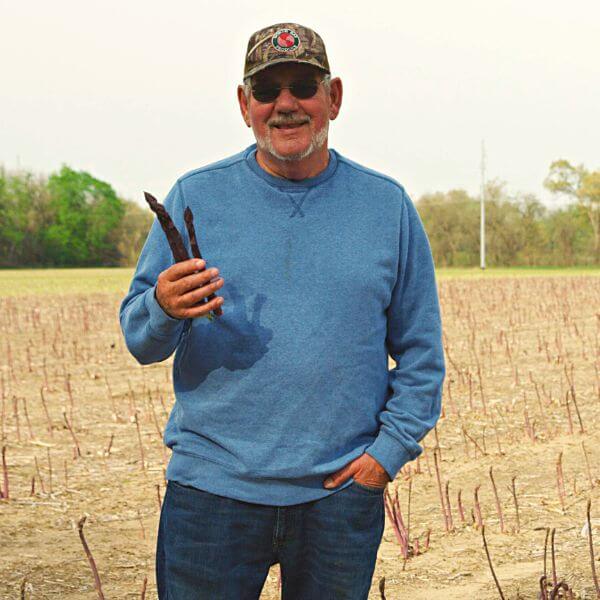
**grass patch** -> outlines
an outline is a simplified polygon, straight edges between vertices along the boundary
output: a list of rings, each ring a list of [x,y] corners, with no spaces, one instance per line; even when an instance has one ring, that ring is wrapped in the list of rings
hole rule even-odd
[[[134,268],[97,268],[81,269],[12,269],[0,270],[0,297],[32,295],[48,295],[78,293],[119,293],[126,294],[134,271]]]
[[[448,267],[436,269],[436,275],[438,279],[464,278],[495,278],[518,277],[576,276],[581,275],[596,276],[600,276],[600,267],[596,266],[560,267],[534,267],[518,266],[516,267],[489,267],[483,270],[479,267]]]
[[[0,297],[35,295],[48,295],[78,293],[119,293],[124,296],[127,292],[134,272],[134,268],[91,268],[87,269],[8,269],[0,270]],[[467,268],[440,268],[435,271],[439,280],[454,278],[492,278],[546,276],[572,276],[577,275],[600,276],[600,267],[524,267],[490,268],[482,270],[477,266]]]

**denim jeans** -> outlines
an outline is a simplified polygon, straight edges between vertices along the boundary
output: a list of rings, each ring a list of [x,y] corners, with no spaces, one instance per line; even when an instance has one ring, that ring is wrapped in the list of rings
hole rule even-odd
[[[156,570],[159,600],[258,600],[271,565],[280,563],[283,600],[367,600],[384,527],[383,488],[366,487],[356,482],[319,500],[288,506],[272,506],[239,501],[169,481],[161,511],[156,554]]]

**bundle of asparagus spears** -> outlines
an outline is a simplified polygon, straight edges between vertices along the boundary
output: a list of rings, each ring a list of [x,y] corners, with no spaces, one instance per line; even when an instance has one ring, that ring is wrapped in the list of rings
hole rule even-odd
[[[182,262],[190,258],[180,233],[177,229],[172,219],[163,205],[159,203],[153,195],[144,191],[145,198],[153,212],[156,214],[170,246],[175,262]],[[193,222],[193,214],[189,207],[186,207],[184,213],[184,219],[189,239],[193,257],[199,259],[203,258],[200,251],[197,240]],[[212,313],[217,316],[221,316],[223,312],[221,307],[217,307],[207,316],[210,320],[214,319]],[[208,297],[202,300],[203,304],[215,298],[215,294],[211,293]]]

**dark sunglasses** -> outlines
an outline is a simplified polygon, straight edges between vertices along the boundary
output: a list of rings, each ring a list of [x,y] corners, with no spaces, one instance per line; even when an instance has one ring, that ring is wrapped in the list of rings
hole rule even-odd
[[[293,96],[299,99],[308,99],[312,97],[316,94],[319,85],[321,81],[308,80],[292,82],[290,86],[283,86],[266,83],[258,83],[252,86],[252,93],[255,99],[259,102],[266,103],[273,102],[278,96],[282,89],[289,89]]]

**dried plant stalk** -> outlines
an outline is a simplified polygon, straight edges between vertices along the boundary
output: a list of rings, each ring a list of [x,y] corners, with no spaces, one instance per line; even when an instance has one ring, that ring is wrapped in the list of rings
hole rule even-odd
[[[17,397],[13,395],[13,412],[15,423],[17,435],[17,440],[20,444],[21,440],[20,425],[18,405],[18,399]]]
[[[35,455],[34,459],[35,467],[38,478],[40,482],[41,489],[43,494],[45,494],[46,493],[44,483],[39,466],[37,458]]]
[[[95,585],[97,592],[99,600],[105,600],[102,590],[101,582],[97,568],[93,556],[85,539],[83,531],[83,526],[85,522],[87,517],[85,515],[78,521],[78,529],[80,538],[86,555],[93,573]]]
[[[517,524],[516,531],[517,533],[520,532],[520,524],[519,509],[516,491],[515,482],[516,476],[513,476],[511,483],[512,494],[515,507],[516,520]]]
[[[479,528],[483,527],[483,522],[480,504],[479,502],[478,493],[480,487],[480,484],[475,487],[474,492],[474,500],[476,519],[476,527]]]
[[[600,586],[599,584],[595,566],[594,553],[593,547],[592,532],[592,528],[590,516],[591,505],[591,501],[592,500],[588,499],[587,504],[587,508],[586,512],[587,520],[588,538],[591,563],[592,574],[596,592],[598,598],[600,598]]]
[[[585,460],[586,466],[586,470],[588,478],[590,484],[590,488],[594,489],[595,483],[594,485],[594,480],[591,473],[591,469],[590,467],[589,460],[585,446],[583,440],[582,442],[582,448]]]
[[[576,412],[580,428],[580,433],[584,435],[585,431],[582,419],[578,407],[576,400],[576,396],[575,391],[573,375],[573,364],[571,364],[571,375],[570,377],[565,363],[564,368],[565,374],[568,382],[571,394],[571,398],[575,407]]]
[[[28,429],[29,439],[31,440],[35,439],[35,436],[32,429],[31,423],[28,412],[26,398],[22,398],[23,409],[25,416]]]
[[[3,488],[0,497],[5,499],[9,499],[9,487],[8,470],[6,460],[6,446],[2,446],[2,460],[3,482]]]
[[[110,454],[114,438],[114,433],[111,433],[111,436],[109,442],[105,451],[104,450],[104,454],[106,457],[110,456]]]
[[[482,525],[481,530],[484,546],[487,558],[493,578],[497,588],[501,599],[505,600],[501,587],[495,573],[491,560],[485,536],[484,529]]]
[[[53,437],[53,430],[52,421],[48,409],[44,395],[44,386],[40,386],[40,392],[41,400],[47,422],[47,430],[51,437]]]
[[[403,557],[406,558],[408,542],[403,524],[401,515],[397,509],[387,488],[384,491],[384,507],[400,546]]]
[[[498,493],[497,488],[493,476],[493,467],[490,466],[489,475],[491,480],[495,498],[497,510],[499,518],[501,532],[503,533],[505,532],[503,514],[501,504]]]
[[[378,584],[378,588],[380,595],[380,600],[386,600],[385,591],[385,578],[386,577],[382,576]]]
[[[76,456],[82,457],[80,456],[82,456],[80,448],[79,443],[69,420],[68,420],[66,412],[63,410],[62,412],[65,423],[72,437],[75,444],[76,452]]]
[[[557,580],[556,565],[555,546],[554,542],[555,538],[555,528],[552,528],[551,533],[551,552],[552,570],[553,584],[556,588],[558,582]]]
[[[436,446],[433,453],[434,459],[435,469],[438,487],[438,491],[439,495],[442,513],[444,518],[444,522],[445,530],[449,531],[448,515],[446,509],[442,487],[440,471],[438,463],[437,455],[438,447]]]
[[[157,498],[159,513],[161,512],[162,506],[162,501],[160,491],[160,484],[156,484]]]
[[[447,518],[448,524],[450,531],[454,531],[452,514],[450,501],[449,494],[449,480],[447,480],[445,486],[445,501],[447,513]]]
[[[135,422],[136,427],[139,446],[140,450],[141,468],[142,471],[145,471],[145,458],[143,444],[139,422],[138,415],[138,411],[136,410],[133,418]]]

